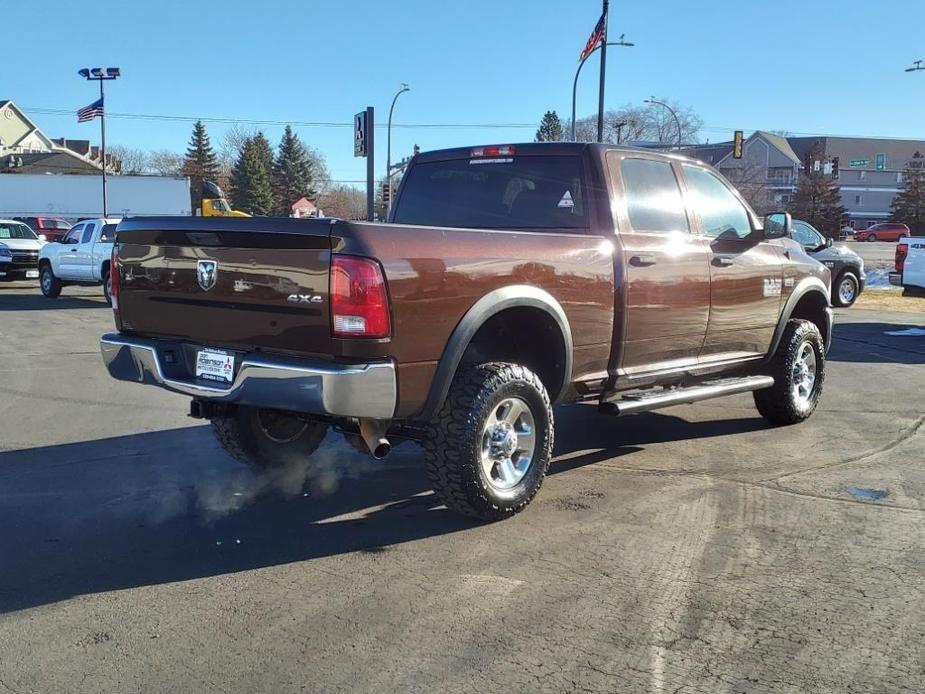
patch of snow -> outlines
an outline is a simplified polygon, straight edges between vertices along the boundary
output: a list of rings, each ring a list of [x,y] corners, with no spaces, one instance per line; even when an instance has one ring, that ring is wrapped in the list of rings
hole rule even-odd
[[[885,331],[883,334],[893,336],[925,336],[925,328],[912,327],[901,330]]]
[[[889,283],[889,274],[890,270],[877,268],[878,269],[866,269],[866,282],[865,289],[887,290],[895,288]]]

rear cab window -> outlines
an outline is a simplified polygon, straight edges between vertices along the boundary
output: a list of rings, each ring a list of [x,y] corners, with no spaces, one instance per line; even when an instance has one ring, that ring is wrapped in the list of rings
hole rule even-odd
[[[623,185],[625,202],[631,228],[638,232],[654,233],[689,232],[689,225],[680,187],[670,162],[658,160],[627,157],[620,162],[620,172]]]
[[[104,224],[101,231],[100,237],[100,241],[107,242],[113,241],[115,236],[116,224]]]
[[[410,168],[395,206],[393,222],[401,224],[487,229],[583,230],[589,227],[589,212],[583,183],[581,155],[515,155],[510,156],[478,157],[420,162]]]

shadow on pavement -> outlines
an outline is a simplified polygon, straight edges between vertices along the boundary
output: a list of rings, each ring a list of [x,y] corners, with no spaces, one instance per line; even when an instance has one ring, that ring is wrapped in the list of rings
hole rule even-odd
[[[925,364],[925,315],[918,326],[877,322],[850,322],[836,323],[834,330],[834,341],[828,357],[830,361],[862,363],[882,363]]]
[[[48,298],[39,293],[15,293],[11,291],[0,291],[0,311],[30,311],[67,309],[110,308],[100,293],[99,300],[74,296],[70,297],[63,293],[57,300]]]
[[[330,436],[306,469],[312,472],[282,485],[271,484],[227,457],[214,441],[208,426],[193,427],[0,453],[0,612],[14,611],[91,593],[198,578],[358,551],[378,552],[385,546],[461,531],[478,525],[445,510],[432,495],[419,448],[404,443],[385,461],[375,461],[352,450],[339,436]],[[649,413],[623,421],[599,415],[593,406],[570,406],[557,408],[559,438],[556,455],[594,448],[599,450],[551,465],[551,475],[632,452],[647,443],[732,434],[765,426],[760,419],[690,422],[672,416]]]

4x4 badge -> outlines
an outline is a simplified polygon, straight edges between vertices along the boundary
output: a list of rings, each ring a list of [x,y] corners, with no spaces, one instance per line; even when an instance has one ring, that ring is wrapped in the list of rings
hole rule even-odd
[[[213,260],[199,260],[197,266],[197,278],[199,286],[205,291],[208,291],[216,285],[217,279],[217,262]]]

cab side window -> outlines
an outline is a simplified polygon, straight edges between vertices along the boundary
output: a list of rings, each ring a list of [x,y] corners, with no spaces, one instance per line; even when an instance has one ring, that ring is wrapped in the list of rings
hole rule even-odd
[[[818,233],[805,224],[797,222],[793,224],[792,238],[805,247],[810,248],[816,248],[824,243]]]
[[[88,223],[86,225],[79,243],[85,244],[90,242],[95,226],[94,224]]]
[[[620,165],[620,169],[628,215],[631,227],[634,231],[662,233],[690,231],[680,188],[670,162],[645,159],[625,158]]]
[[[70,230],[64,239],[63,244],[75,244],[79,243],[81,233],[84,229],[84,225],[78,224]]]
[[[742,239],[750,235],[752,230],[749,216],[745,208],[721,180],[708,171],[699,167],[685,164],[683,168],[687,179],[690,199],[693,207],[700,217],[704,233],[708,236],[720,239]]]

